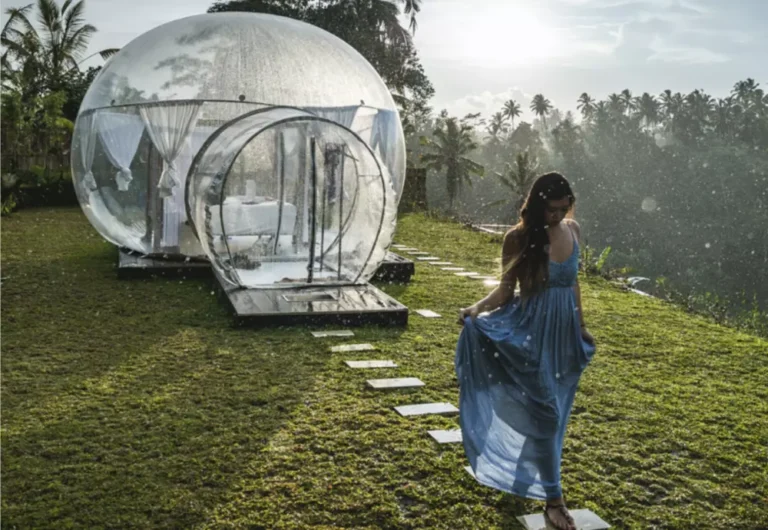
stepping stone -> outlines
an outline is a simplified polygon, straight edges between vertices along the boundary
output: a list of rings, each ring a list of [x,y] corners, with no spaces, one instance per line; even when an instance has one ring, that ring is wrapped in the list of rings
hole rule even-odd
[[[430,253],[422,251],[410,251],[406,253],[410,254],[408,255],[421,256],[429,256]]]
[[[431,264],[437,266],[446,266],[453,265],[453,263],[448,261],[432,261]]]
[[[500,285],[501,282],[499,280],[493,279],[495,280],[486,280],[483,284],[489,287],[494,287]]]
[[[397,248],[399,249],[397,250],[404,251],[418,251],[418,249],[414,247],[401,246]]]
[[[351,368],[355,368],[359,369],[366,368],[396,368],[397,364],[390,360],[348,360],[344,362]]]
[[[427,404],[406,405],[404,406],[394,407],[397,412],[405,417],[432,414],[454,414],[460,411],[453,405],[449,403],[425,403]]]
[[[417,260],[422,261],[438,261],[441,259],[438,257],[432,256],[429,256],[425,257],[417,257]]]
[[[354,332],[350,330],[339,330],[337,331],[313,331],[312,335],[317,338],[332,337],[350,337],[354,336]]]
[[[391,246],[392,248],[401,249],[408,249],[412,247],[407,247],[406,245],[400,244],[392,244]]]
[[[439,318],[442,316],[441,315],[431,310],[419,309],[421,310],[416,310],[415,312],[420,315],[427,318]]]
[[[376,389],[390,389],[409,388],[422,387],[426,384],[417,378],[411,377],[409,378],[396,378],[376,379],[368,380],[367,382],[370,387]]]
[[[448,271],[464,271],[465,269],[461,267],[442,267],[441,270]]]
[[[604,521],[590,510],[586,509],[579,509],[575,510],[569,509],[569,511],[574,520],[577,530],[600,530],[610,528],[610,525]],[[533,514],[517,517],[518,520],[526,530],[548,530],[552,527],[546,525],[543,513],[541,514]]]
[[[454,273],[458,276],[463,277],[477,276],[479,274],[476,272],[468,272],[464,271],[466,272],[460,272]]]
[[[431,430],[427,433],[439,444],[462,443],[462,433],[460,429],[455,429],[453,430]]]
[[[343,345],[335,346],[331,348],[331,352],[354,352],[374,350],[374,346],[370,344],[347,344]]]
[[[488,281],[489,280],[493,280],[497,279],[493,276],[486,276],[478,275],[476,276],[472,276],[472,279]]]

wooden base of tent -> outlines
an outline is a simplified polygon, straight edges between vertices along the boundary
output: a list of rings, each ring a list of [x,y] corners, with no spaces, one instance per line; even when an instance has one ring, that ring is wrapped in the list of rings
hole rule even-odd
[[[412,276],[415,272],[415,267],[413,261],[392,252],[388,252],[385,257],[384,261],[380,265],[371,281],[377,281],[395,283],[409,283]]]
[[[211,267],[208,261],[200,260],[166,259],[155,257],[145,257],[141,254],[121,247],[118,253],[118,278],[125,279],[148,278],[154,276],[159,276],[186,279],[190,278],[211,277]]]
[[[405,327],[408,321],[408,308],[393,298],[370,284],[334,287],[324,286],[293,288],[259,289],[249,289],[230,286],[214,271],[215,284],[220,298],[233,315],[237,326],[257,327],[334,325],[343,326],[371,325]]]
[[[145,257],[138,253],[120,247],[118,259],[118,275],[119,279],[144,278],[155,276],[161,276],[179,278],[190,278],[207,277],[211,275],[211,268],[209,262],[200,260],[190,260],[190,261]],[[399,283],[408,283],[415,270],[413,261],[388,251],[384,261],[380,265],[371,281],[377,281]]]

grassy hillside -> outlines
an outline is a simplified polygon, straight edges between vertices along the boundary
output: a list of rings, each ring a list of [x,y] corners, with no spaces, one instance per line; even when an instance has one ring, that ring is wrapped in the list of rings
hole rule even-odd
[[[392,406],[431,401],[458,402],[452,361],[459,328],[453,320],[457,309],[485,295],[481,282],[460,278],[419,262],[412,284],[381,286],[411,309],[430,308],[447,317],[428,320],[412,313],[407,330],[359,329],[353,339],[312,339],[307,329],[234,330],[206,280],[117,281],[115,268],[116,250],[98,236],[78,209],[40,209],[20,212],[2,221],[2,523],[4,528],[361,528],[406,529],[517,528],[516,515],[540,510],[538,503],[523,501],[478,485],[462,469],[466,463],[460,445],[438,446],[426,433],[427,429],[456,427],[457,418],[401,418]],[[582,380],[564,450],[564,487],[572,508],[589,507],[618,528],[749,529],[768,528],[768,342],[714,324],[657,301],[621,291],[600,279],[582,279],[585,316],[598,342],[598,353]],[[396,239],[480,272],[495,273],[499,243],[456,225],[412,214],[401,219]],[[378,393],[365,389],[365,379],[395,374],[420,377],[428,386],[415,391]],[[351,371],[343,363],[344,359],[389,358],[401,365],[397,370]],[[380,351],[374,354],[329,354],[329,345],[341,342],[372,342]]]

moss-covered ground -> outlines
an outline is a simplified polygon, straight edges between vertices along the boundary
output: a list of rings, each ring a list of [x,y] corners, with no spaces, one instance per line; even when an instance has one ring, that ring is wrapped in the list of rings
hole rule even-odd
[[[439,446],[425,433],[428,429],[457,427],[456,417],[402,418],[391,409],[395,405],[432,401],[458,402],[453,367],[457,310],[488,292],[481,282],[457,277],[420,261],[411,284],[380,286],[412,309],[429,308],[446,316],[430,320],[411,313],[408,329],[360,328],[353,339],[313,339],[304,328],[261,330],[236,329],[206,280],[117,280],[115,267],[117,251],[93,230],[79,209],[38,209],[19,212],[2,221],[2,524],[4,528],[254,528],[460,529],[518,528],[515,516],[540,510],[539,505],[478,485],[463,469],[465,459],[460,445]],[[564,449],[563,485],[572,508],[591,508],[617,528],[768,529],[768,342],[690,315],[661,301],[624,292],[601,279],[581,278],[585,313],[599,350],[582,379]],[[493,238],[418,214],[401,218],[395,239],[479,272],[495,273],[500,245]],[[386,392],[367,390],[365,379],[393,375],[420,377],[428,386],[419,390]],[[370,357],[395,360],[399,369],[352,371],[342,361]],[[372,342],[379,350],[373,354],[330,354],[329,346],[342,342]]]

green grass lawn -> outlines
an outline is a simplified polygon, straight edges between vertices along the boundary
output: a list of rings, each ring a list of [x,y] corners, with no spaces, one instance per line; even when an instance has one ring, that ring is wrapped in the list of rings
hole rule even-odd
[[[381,286],[411,309],[430,308],[446,316],[428,320],[412,313],[407,329],[360,328],[353,339],[313,339],[305,328],[262,330],[235,329],[207,280],[119,281],[116,277],[116,250],[93,230],[79,209],[24,210],[2,220],[2,528],[275,528],[465,529],[518,528],[515,516],[540,510],[539,505],[479,485],[464,472],[465,459],[460,445],[438,446],[425,431],[458,426],[456,417],[401,418],[392,406],[431,401],[458,402],[453,366],[457,310],[487,293],[481,282],[460,278],[420,261],[411,284]],[[582,380],[565,443],[563,469],[564,488],[572,508],[589,508],[619,528],[768,529],[768,341],[724,328],[655,300],[624,292],[600,279],[582,279],[585,316],[598,342],[598,352]],[[416,214],[400,220],[396,239],[482,273],[495,273],[499,244],[490,237]],[[420,377],[428,386],[419,390],[382,392],[365,389],[366,378],[397,375]],[[344,359],[392,358],[400,369],[352,371],[343,364]],[[379,353],[331,354],[328,346],[341,342],[373,342]]]

